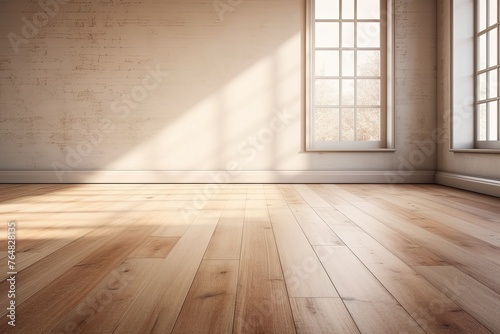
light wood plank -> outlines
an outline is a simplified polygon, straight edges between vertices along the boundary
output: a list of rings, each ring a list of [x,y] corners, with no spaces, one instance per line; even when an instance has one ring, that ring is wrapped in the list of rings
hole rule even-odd
[[[403,331],[406,328],[411,328],[413,333],[425,333],[409,314],[405,310],[346,246],[314,246],[315,250],[352,316],[361,333],[395,333]],[[383,309],[382,313],[379,309]]]
[[[426,332],[410,317],[405,315],[404,309],[396,306],[388,306],[383,303],[376,303],[359,300],[346,300],[345,303],[350,313],[353,317],[358,328],[362,334],[376,334],[399,333],[422,334]]]
[[[406,310],[427,333],[444,333],[453,334],[474,332],[478,333],[487,333],[488,331],[484,328],[473,318],[434,287],[403,262],[368,235],[357,227],[350,227],[346,228],[340,228],[336,231],[352,252],[377,279],[385,288]],[[408,289],[409,285],[413,289]]]
[[[433,221],[437,223],[454,229],[459,231],[468,236],[471,236],[487,243],[495,246],[500,247],[500,233],[495,232],[490,229],[475,225],[468,222],[462,219],[454,217],[442,212],[433,210],[431,211],[421,211],[416,215],[426,218],[430,221]]]
[[[29,266],[25,269],[19,272],[17,280],[18,287],[16,297],[17,304],[20,304],[56,279],[96,250],[104,246],[108,241],[108,237],[113,234],[122,232],[126,227],[134,223],[135,219],[125,216],[102,225],[83,236]],[[0,304],[2,308],[0,312],[2,316],[6,313],[4,310],[7,305],[7,299],[1,299]],[[0,289],[6,289],[6,281],[2,280],[0,283]]]
[[[447,297],[454,301],[470,314],[478,320],[494,333],[500,333],[500,319],[499,315],[500,305],[500,295],[456,268],[448,266],[442,267],[415,267],[415,270],[429,281]],[[476,333],[479,331],[475,328],[469,331]]]
[[[418,202],[434,211],[444,212],[448,215],[468,222],[469,223],[488,229],[497,233],[500,233],[500,215],[497,215],[496,218],[485,218],[477,214],[479,210],[477,208],[472,213],[464,210],[465,206],[462,204],[458,207],[454,207],[454,205],[450,205],[452,201],[444,199],[443,196],[436,195],[436,191],[430,191],[426,188],[425,192],[419,191],[414,191],[411,193],[413,201]],[[496,201],[500,202],[500,200]]]
[[[322,198],[326,201],[332,206],[336,205],[349,204],[346,200],[333,193],[320,184],[312,184],[314,185],[309,185],[307,186],[311,189]]]
[[[17,332],[30,334],[34,332],[135,333],[169,333],[173,329],[180,332],[287,333],[355,332],[366,333],[419,333],[490,333],[499,331],[495,310],[499,307],[500,250],[496,234],[500,233],[500,199],[433,185],[278,185],[244,184],[216,185],[218,190],[195,206],[194,201],[210,185],[126,184],[87,184],[83,185],[10,185],[0,189],[0,219],[18,221]],[[338,268],[327,274],[319,257],[325,262],[330,250],[342,248],[350,255],[338,255],[333,261]],[[232,277],[227,277],[208,263],[230,264]],[[333,297],[307,297],[325,295],[324,286],[332,286]],[[323,245],[328,234],[336,235],[332,245]],[[322,279],[307,277],[322,267]],[[5,241],[6,226],[0,224],[0,241]],[[6,281],[0,280],[0,291],[6,291]],[[6,250],[0,250],[0,261],[5,260]],[[339,296],[330,278],[339,285]],[[1,333],[9,329],[0,324]],[[241,268],[233,268],[241,260]]]
[[[496,205],[486,204],[482,202],[477,201],[464,198],[457,196],[441,196],[438,200],[442,201],[446,205],[451,207],[474,215],[490,221],[499,222],[500,210]],[[494,197],[488,197],[484,200],[490,200],[497,201],[498,206],[498,199]]]
[[[468,252],[491,262],[497,265],[500,265],[500,258],[498,255],[500,252],[500,247],[491,245],[491,244],[478,239],[475,237],[459,231],[459,230],[452,227],[441,224],[441,221],[433,220],[426,218],[414,219],[411,220],[413,224],[431,232],[447,241],[467,250]]]
[[[260,208],[247,208],[245,217],[255,217],[261,220],[253,221],[245,219],[241,258],[235,314],[234,333],[242,334],[249,333],[274,333],[291,334],[296,333],[288,297],[270,222],[265,220]],[[256,215],[250,211],[257,211]]]
[[[147,259],[129,258],[105,277],[96,287],[92,289],[84,299],[80,300],[79,304],[69,312],[66,315],[62,320],[51,329],[51,333],[112,333],[115,328],[127,310],[135,299],[141,292],[148,282],[158,269],[161,259]]]
[[[143,243],[147,235],[153,231],[155,227],[145,226],[132,226],[121,233],[117,233],[116,237],[108,241],[102,246],[59,277],[51,282],[24,302],[19,305],[18,312],[31,321],[19,322],[15,329],[28,333],[43,332],[55,324],[95,287],[104,277],[122,262],[130,252]],[[40,312],[40,307],[44,307],[45,312]],[[2,324],[0,325],[1,332]]]
[[[225,200],[208,200],[203,207],[203,210],[223,210],[225,207],[227,203],[227,201]]]
[[[310,207],[299,205],[290,205],[290,209],[292,210],[293,214],[304,232],[311,245],[321,245],[340,246],[344,244],[333,231],[328,226],[323,219],[320,218],[314,210]]]
[[[473,206],[477,204],[483,204],[494,207],[500,208],[500,200],[496,197],[482,194],[474,192],[465,191],[455,188],[445,186],[433,185],[423,185],[418,187],[419,188],[425,190],[423,191],[432,190],[436,194],[441,193],[445,195],[444,198],[450,198],[466,200],[465,202]]]
[[[399,209],[392,206],[384,208],[378,207],[370,203],[365,202],[355,204],[361,209],[373,217],[378,218],[374,221],[381,222],[395,230],[414,242],[431,251],[445,260],[449,263],[456,266],[488,286],[497,292],[500,292],[500,282],[497,277],[500,277],[500,266],[484,259],[479,256],[432,233],[415,225],[402,214],[399,213]],[[349,209],[345,207],[343,213],[349,216]]]
[[[307,204],[303,197],[295,190],[293,186],[289,185],[280,185],[279,188],[280,191],[283,196],[283,197],[288,204]]]
[[[160,265],[158,271],[131,306],[115,330],[116,333],[170,333],[174,325],[203,256],[221,213],[220,211],[213,211],[203,211],[197,220],[193,222],[168,256]]]
[[[180,238],[178,237],[166,237],[148,236],[143,243],[130,254],[129,257],[134,258],[136,257],[141,258],[165,258],[170,252],[176,244]]]
[[[283,199],[279,200],[272,200],[266,199],[266,203],[268,207],[277,207],[288,206],[287,202]]]
[[[186,333],[209,334],[214,333],[227,334],[232,333],[239,265],[239,261],[235,260],[203,260],[182,308],[172,333],[177,334]]]
[[[243,229],[244,210],[224,210],[219,221],[208,247],[204,257],[206,259],[218,260],[224,259],[228,260],[233,259],[237,260],[240,258],[241,248],[241,244]]]
[[[348,205],[337,206],[342,212],[333,209],[325,208],[316,209],[318,213],[331,228],[334,232],[340,227],[347,227],[354,226],[352,220],[347,217],[346,214],[352,219],[358,221],[356,226],[360,226],[363,230],[409,265],[445,265],[448,263],[433,253],[419,246],[411,241],[407,238],[369,216],[363,215],[359,216],[359,210],[348,204]]]
[[[298,192],[297,193],[301,195],[310,207],[314,208],[319,207],[331,207],[331,205],[317,194],[311,189],[306,185],[302,185],[298,184],[300,185],[294,185],[294,189]]]
[[[346,185],[342,185],[326,184],[328,185],[323,185],[327,190],[338,196],[346,201],[350,203],[355,202],[362,202],[366,201],[363,198],[359,197],[352,193],[344,189],[344,188],[348,187]]]
[[[246,207],[244,215],[244,221],[248,221],[257,222],[257,221],[264,222],[269,222],[269,214],[267,209],[266,200],[248,200],[246,203]]]
[[[278,192],[265,192],[265,199],[268,200],[284,200],[284,198],[282,194],[280,193],[278,188],[276,188],[276,191]]]
[[[158,226],[157,230],[153,234],[153,236],[174,237],[181,237],[186,231],[189,227],[192,221],[185,219],[190,216],[183,215],[181,210],[157,210],[149,215],[149,219],[155,222]]]
[[[495,222],[461,211],[446,205],[440,204],[439,198],[427,195],[425,198],[420,197],[427,194],[418,193],[420,194],[405,195],[396,197],[392,196],[383,196],[382,199],[395,205],[401,206],[402,200],[413,205],[417,205],[418,207],[413,214],[417,217],[427,218],[429,220],[436,221],[449,227],[453,228],[499,247],[500,239],[500,214]]]
[[[297,334],[340,334],[359,333],[358,329],[351,317],[346,307],[340,298],[291,298],[290,300],[295,323],[297,330]]]
[[[269,208],[269,211],[283,270],[288,292],[290,297],[339,297],[322,265],[293,215],[288,207],[281,208]]]

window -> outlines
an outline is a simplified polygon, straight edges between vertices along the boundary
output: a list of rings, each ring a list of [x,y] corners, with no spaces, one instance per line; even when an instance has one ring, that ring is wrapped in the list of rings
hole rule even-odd
[[[308,45],[308,94],[307,117],[307,150],[378,149],[392,147],[392,115],[389,111],[392,106],[391,98],[392,94],[390,73],[392,58],[391,18],[388,14],[391,2],[387,0],[310,0],[308,18],[309,36]]]
[[[499,77],[499,8],[498,4],[499,0],[475,0],[475,47],[476,51],[475,78],[475,85],[476,89],[475,100],[476,126],[476,148],[488,149],[495,148],[500,148],[500,128],[499,105],[500,98]]]

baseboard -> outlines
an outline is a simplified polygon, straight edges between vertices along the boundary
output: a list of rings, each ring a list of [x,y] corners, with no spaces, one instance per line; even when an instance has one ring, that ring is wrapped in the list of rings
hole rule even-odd
[[[494,196],[500,197],[500,179],[493,179],[463,175],[459,174],[443,172],[436,172],[436,184],[444,185],[452,187],[476,192]]]
[[[500,197],[500,180],[484,178],[444,172],[424,171],[401,172],[397,171],[242,171],[235,173],[229,173],[225,171],[72,171],[56,173],[52,171],[0,171],[0,183],[133,183],[264,183],[377,183],[382,184],[405,183],[435,183],[494,196]]]
[[[435,171],[407,171],[403,172],[397,171],[240,171],[236,172],[218,171],[70,171],[66,172],[40,171],[0,171],[0,183],[383,183],[434,183]]]

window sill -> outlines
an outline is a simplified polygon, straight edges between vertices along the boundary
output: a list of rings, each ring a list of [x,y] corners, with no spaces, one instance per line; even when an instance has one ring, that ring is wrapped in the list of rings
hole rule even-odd
[[[500,149],[451,149],[448,151],[455,153],[472,153],[491,154],[500,154]]]
[[[368,149],[306,149],[305,153],[332,153],[337,152],[358,153],[365,152],[370,153],[387,153],[394,152],[397,150],[392,148],[384,149],[372,149],[366,148]]]

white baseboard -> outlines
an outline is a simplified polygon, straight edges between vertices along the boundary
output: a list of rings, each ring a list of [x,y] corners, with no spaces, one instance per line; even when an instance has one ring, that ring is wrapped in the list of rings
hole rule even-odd
[[[58,173],[51,171],[0,171],[0,183],[383,183],[434,183],[435,171],[414,171],[410,172],[388,171],[242,171],[229,173],[225,171],[71,171]]]
[[[479,177],[475,177],[464,175],[452,173],[442,172],[436,172],[436,184],[444,185],[452,187],[476,192],[494,196],[500,197],[500,179],[492,179]]]
[[[395,171],[242,171],[230,174],[226,171],[70,171],[57,174],[52,171],[0,171],[0,183],[147,183],[278,183],[377,183],[381,184],[388,183],[435,183],[494,196],[500,197],[500,180],[484,178],[444,172],[424,171],[403,172]]]

